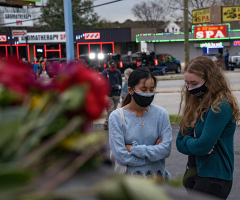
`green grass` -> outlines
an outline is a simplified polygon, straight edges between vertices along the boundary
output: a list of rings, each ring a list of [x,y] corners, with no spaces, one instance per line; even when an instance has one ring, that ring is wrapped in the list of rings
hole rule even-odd
[[[172,124],[179,124],[182,118],[182,116],[178,115],[169,115],[171,125]]]

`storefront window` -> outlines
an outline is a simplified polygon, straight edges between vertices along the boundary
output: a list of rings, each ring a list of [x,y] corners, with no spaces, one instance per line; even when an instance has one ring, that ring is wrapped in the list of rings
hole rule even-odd
[[[37,62],[39,62],[39,60],[42,56],[43,59],[45,57],[44,46],[45,45],[36,45],[35,48],[35,56],[33,57],[35,57]]]
[[[27,60],[26,57],[26,46],[18,46],[19,57],[20,59],[25,58],[25,60]]]
[[[102,44],[102,52],[107,54],[108,53],[113,53],[112,44]]]
[[[17,56],[17,53],[16,46],[12,46],[13,54],[13,55]],[[10,46],[7,47],[8,51],[8,55],[11,55]]]
[[[61,56],[62,58],[66,58],[66,44],[61,44]]]
[[[88,44],[82,44],[80,45],[79,46],[79,55],[86,54],[88,54],[89,53]]]
[[[0,56],[6,57],[6,47],[4,46],[0,46]]]
[[[61,44],[47,44],[45,45],[44,46],[45,56],[47,59],[54,58],[59,58],[63,57],[61,55]]]
[[[101,52],[100,44],[90,44],[90,52],[99,53]]]

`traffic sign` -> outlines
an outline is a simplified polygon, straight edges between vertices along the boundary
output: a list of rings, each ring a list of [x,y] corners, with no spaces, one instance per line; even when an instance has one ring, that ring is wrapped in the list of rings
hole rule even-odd
[[[12,36],[14,37],[18,37],[27,36],[27,30],[12,30]]]

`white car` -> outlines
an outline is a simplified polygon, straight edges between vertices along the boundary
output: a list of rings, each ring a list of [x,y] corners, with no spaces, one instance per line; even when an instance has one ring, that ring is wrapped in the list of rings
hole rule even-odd
[[[235,68],[240,68],[240,52],[235,55],[237,56],[230,56],[229,59],[229,70],[230,68],[233,72]]]

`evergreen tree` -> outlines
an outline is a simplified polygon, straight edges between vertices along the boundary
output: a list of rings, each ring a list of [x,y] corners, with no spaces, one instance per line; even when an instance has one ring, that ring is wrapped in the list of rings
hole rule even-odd
[[[93,2],[90,0],[86,1],[78,0],[72,0],[72,6],[73,28],[75,29],[90,28],[96,26],[97,22],[98,24],[99,16],[94,11],[94,9],[90,7],[93,6]],[[48,2],[46,6],[41,8],[42,13],[40,21],[41,25],[43,26],[45,30],[51,31],[58,30],[65,30],[64,19],[64,11],[63,0],[48,0]]]

